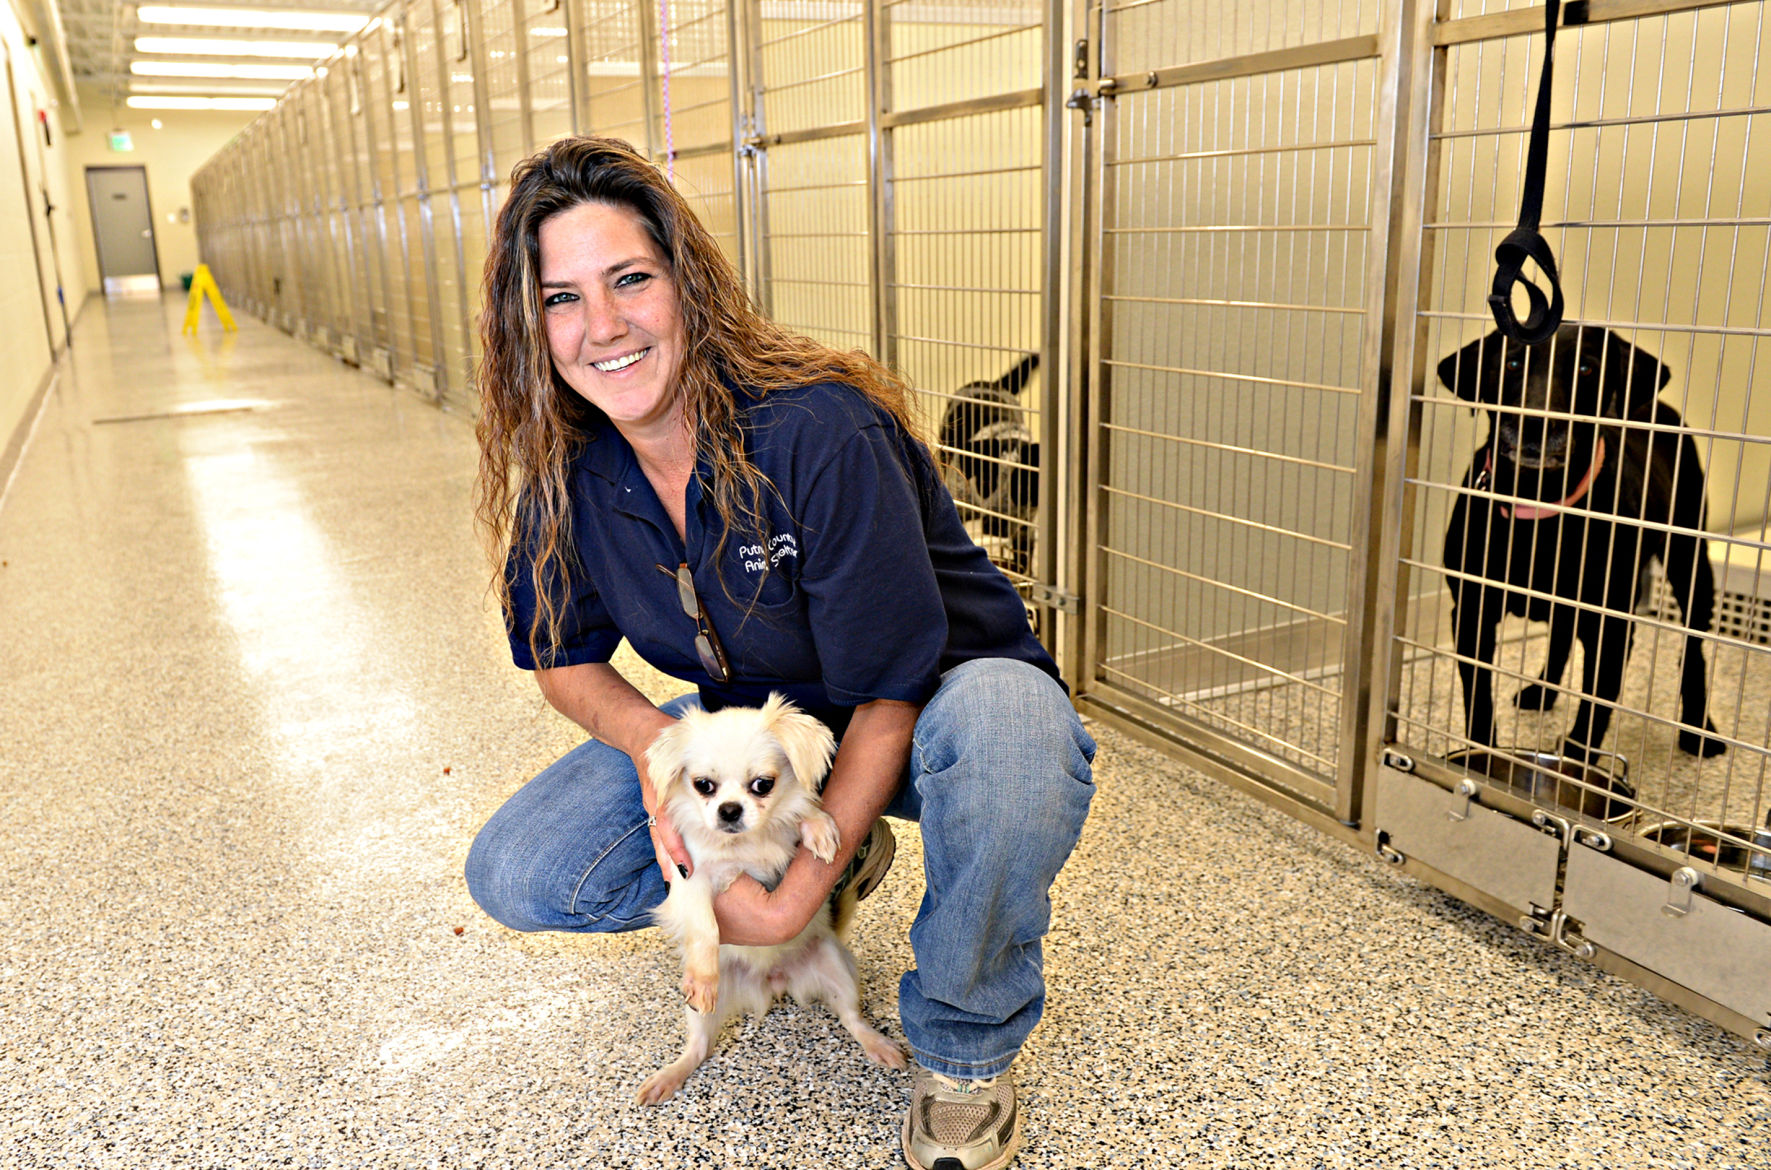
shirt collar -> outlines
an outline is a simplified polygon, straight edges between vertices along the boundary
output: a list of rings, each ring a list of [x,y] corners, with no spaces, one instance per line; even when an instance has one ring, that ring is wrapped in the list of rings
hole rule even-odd
[[[605,420],[589,432],[577,460],[578,468],[608,484],[610,505],[616,510],[647,522],[674,538],[674,529],[644,474],[630,445],[613,425]],[[705,530],[710,500],[702,485],[711,481],[713,469],[705,457],[698,457],[695,472],[687,490],[689,553],[697,552],[700,532]]]

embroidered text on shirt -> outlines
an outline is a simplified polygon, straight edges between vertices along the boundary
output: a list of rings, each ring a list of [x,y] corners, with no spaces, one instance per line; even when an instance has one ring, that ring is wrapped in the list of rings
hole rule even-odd
[[[800,558],[796,538],[790,534],[779,534],[769,538],[766,549],[763,544],[750,544],[741,546],[739,551],[744,560],[744,570],[751,572],[763,572],[787,557]]]

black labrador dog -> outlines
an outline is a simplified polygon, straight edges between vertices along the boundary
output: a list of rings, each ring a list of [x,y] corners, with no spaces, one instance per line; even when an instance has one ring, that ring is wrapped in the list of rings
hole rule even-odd
[[[1716,590],[1705,539],[1705,483],[1696,445],[1689,434],[1622,425],[1629,422],[1682,428],[1680,413],[1657,398],[1672,375],[1658,359],[1601,327],[1565,325],[1547,342],[1527,347],[1493,332],[1442,360],[1437,374],[1445,386],[1489,415],[1489,435],[1463,479],[1463,487],[1503,498],[1460,494],[1452,511],[1444,547],[1468,737],[1480,745],[1494,746],[1493,660],[1503,611],[1549,623],[1548,657],[1539,682],[1521,689],[1514,701],[1521,709],[1551,708],[1575,637],[1584,651],[1580,708],[1563,746],[1563,755],[1584,761],[1605,739],[1633,636],[1632,612],[1648,558],[1659,559],[1689,629],[1682,658],[1679,746],[1687,753],[1711,757],[1726,750],[1707,714],[1707,687],[1700,632],[1710,629]]]

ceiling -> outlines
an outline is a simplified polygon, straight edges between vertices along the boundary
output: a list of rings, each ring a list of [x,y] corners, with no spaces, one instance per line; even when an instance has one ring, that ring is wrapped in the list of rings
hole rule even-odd
[[[136,18],[136,4],[119,0],[58,0],[74,82],[106,92],[117,102],[127,93],[131,61],[138,56],[132,44],[136,36],[205,36],[263,40],[342,40],[346,34],[293,32],[288,30],[245,29],[197,25],[141,25]],[[154,0],[158,3],[221,8],[280,9],[302,12],[356,12],[368,15],[386,6],[389,0],[320,0],[314,3],[297,0]],[[228,82],[214,85],[215,93],[226,90]],[[154,82],[169,83],[174,79],[155,77]],[[193,81],[193,92],[205,83]]]

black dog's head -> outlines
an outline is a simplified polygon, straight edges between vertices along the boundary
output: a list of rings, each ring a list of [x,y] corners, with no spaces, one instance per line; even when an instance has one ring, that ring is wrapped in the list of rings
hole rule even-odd
[[[1654,401],[1672,375],[1658,359],[1600,326],[1563,325],[1549,340],[1529,347],[1493,332],[1440,361],[1438,378],[1455,394],[1490,413],[1494,484],[1498,492],[1546,500],[1565,498],[1593,465],[1595,448],[1602,422],[1652,413]]]

